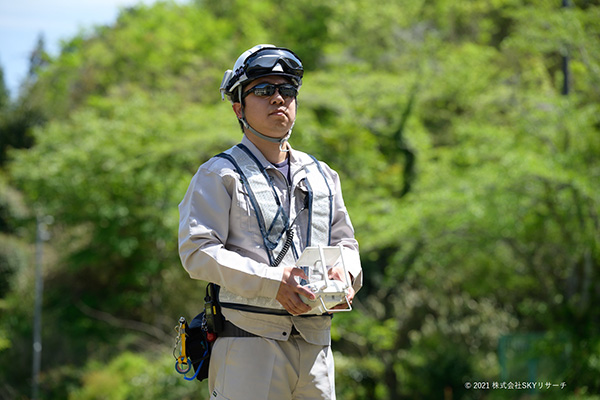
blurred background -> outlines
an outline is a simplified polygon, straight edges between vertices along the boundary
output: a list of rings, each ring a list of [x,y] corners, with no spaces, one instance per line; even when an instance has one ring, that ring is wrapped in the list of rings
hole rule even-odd
[[[324,160],[341,174],[345,199],[359,240],[365,280],[352,313],[335,316],[333,331],[338,399],[600,399],[600,0],[395,0],[391,1],[345,0],[280,2],[273,0],[189,0],[132,4],[121,8],[109,22],[85,27],[62,40],[57,51],[49,52],[43,36],[28,51],[29,65],[16,89],[9,91],[4,80],[0,84],[0,399],[195,399],[208,397],[206,383],[186,382],[174,370],[175,325],[181,315],[191,319],[202,308],[205,283],[191,280],[180,265],[177,250],[178,204],[199,164],[241,140],[241,131],[228,102],[221,102],[218,84],[241,52],[260,42],[292,48],[303,60],[306,71],[291,145]]]

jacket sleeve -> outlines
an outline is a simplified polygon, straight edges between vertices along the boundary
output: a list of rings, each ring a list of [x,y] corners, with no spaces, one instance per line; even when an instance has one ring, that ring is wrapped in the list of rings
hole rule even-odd
[[[179,205],[179,254],[183,266],[192,278],[216,283],[241,296],[250,298],[258,296],[275,298],[283,275],[283,268],[273,268],[266,264],[253,260],[227,248],[227,243],[230,227],[230,211],[237,178],[232,175],[222,175],[202,165],[194,176],[182,201]]]

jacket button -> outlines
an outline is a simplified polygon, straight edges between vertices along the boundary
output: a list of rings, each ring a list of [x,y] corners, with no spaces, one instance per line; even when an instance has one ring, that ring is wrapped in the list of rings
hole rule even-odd
[[[287,336],[287,332],[283,332],[282,334],[283,336]]]

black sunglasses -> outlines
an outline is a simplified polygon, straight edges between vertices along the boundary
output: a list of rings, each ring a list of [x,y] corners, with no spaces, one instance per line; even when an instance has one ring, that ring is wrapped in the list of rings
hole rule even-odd
[[[259,97],[269,97],[275,94],[277,90],[282,97],[296,97],[298,93],[298,88],[288,83],[278,84],[265,83],[261,83],[246,91],[243,95],[243,99],[251,93]]]

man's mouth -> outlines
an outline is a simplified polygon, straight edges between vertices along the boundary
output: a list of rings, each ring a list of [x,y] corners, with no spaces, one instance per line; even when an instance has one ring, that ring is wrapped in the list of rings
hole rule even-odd
[[[273,111],[268,115],[282,115],[280,116],[286,115],[286,110],[282,109],[278,109]]]

